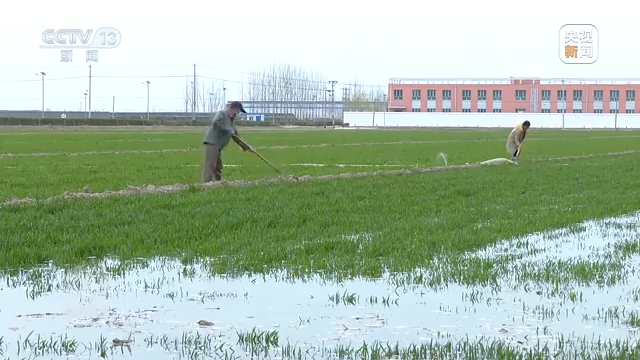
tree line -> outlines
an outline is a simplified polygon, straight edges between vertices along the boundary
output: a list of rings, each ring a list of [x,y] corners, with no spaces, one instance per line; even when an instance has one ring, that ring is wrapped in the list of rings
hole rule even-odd
[[[330,79],[322,72],[285,63],[275,63],[269,66],[254,69],[249,72],[247,81],[242,84],[242,93],[239,99],[251,105],[247,112],[262,113],[276,121],[284,121],[288,119],[309,120],[321,120],[342,119],[343,111],[387,111],[387,86],[364,85],[356,76],[347,84],[340,82],[334,85],[332,93]],[[195,87],[191,79],[187,79],[184,95],[185,112],[210,112],[223,108],[227,95],[223,81],[213,81],[207,83],[196,78]]]

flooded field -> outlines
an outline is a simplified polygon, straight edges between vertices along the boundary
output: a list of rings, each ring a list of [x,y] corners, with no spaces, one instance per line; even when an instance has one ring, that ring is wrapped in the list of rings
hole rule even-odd
[[[53,131],[1,133],[0,160],[0,278],[0,359],[497,359],[640,359],[637,330],[640,325],[638,265],[640,210],[635,174],[640,154],[635,135],[622,132],[533,131],[519,166],[478,166],[473,164],[505,157],[503,144],[509,129],[466,131],[243,131],[247,141],[284,173],[279,176],[259,159],[232,145],[224,153],[224,182],[201,185],[202,131]],[[583,224],[581,220],[611,218]]]
[[[637,352],[640,288],[638,265],[640,215],[636,214],[627,217],[580,224],[567,229],[503,242],[494,247],[456,257],[438,256],[429,269],[418,269],[409,274],[390,274],[380,279],[333,279],[319,275],[297,280],[283,271],[264,275],[224,276],[213,274],[210,265],[214,260],[187,265],[171,259],[149,259],[123,263],[113,260],[97,261],[93,267],[71,270],[61,270],[51,267],[4,275],[0,287],[0,335],[0,354],[5,358],[17,359],[38,357],[58,359],[81,358],[190,359],[301,358],[455,358],[476,359],[499,358],[527,354],[531,357],[585,358]],[[466,286],[463,281],[452,282],[446,274],[467,271],[477,277],[477,266],[487,266],[487,283]]]

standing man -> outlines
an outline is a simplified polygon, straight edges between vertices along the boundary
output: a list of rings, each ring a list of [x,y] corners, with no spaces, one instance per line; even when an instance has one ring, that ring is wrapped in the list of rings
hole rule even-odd
[[[507,151],[512,155],[511,160],[515,162],[519,161],[521,147],[524,140],[526,136],[527,132],[531,125],[529,121],[525,120],[524,122],[517,124],[515,128],[511,131],[508,137],[506,147]]]
[[[246,113],[242,104],[238,101],[232,101],[227,106],[225,110],[220,110],[215,113],[211,125],[208,129],[204,139],[205,154],[203,174],[203,182],[209,182],[213,180],[220,181],[222,177],[223,163],[222,165],[221,152],[226,147],[233,134],[238,136],[238,131],[235,124],[236,116],[240,113]]]

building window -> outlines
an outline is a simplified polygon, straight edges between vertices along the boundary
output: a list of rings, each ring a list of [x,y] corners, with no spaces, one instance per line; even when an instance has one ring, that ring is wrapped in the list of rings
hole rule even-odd
[[[429,108],[428,107],[427,112],[436,112],[436,109],[434,108]]]
[[[582,113],[582,109],[573,109],[573,113]]]
[[[394,90],[394,100],[403,100],[403,90]]]
[[[493,109],[493,112],[496,113],[501,113],[502,112],[501,109]]]
[[[412,90],[412,100],[420,100],[421,98],[421,90]]]
[[[462,111],[463,113],[467,113],[471,112],[471,109],[465,108],[463,108]]]
[[[501,101],[502,99],[502,91],[500,90],[493,90],[493,100],[496,101]]]
[[[617,90],[611,90],[610,93],[610,101],[619,101],[619,91]]]
[[[470,101],[471,99],[471,90],[463,90],[462,93],[462,100],[465,101]]]
[[[478,101],[486,101],[486,90],[478,90],[477,93],[478,97]]]
[[[516,109],[516,113],[522,113],[526,112],[526,109],[522,108],[518,108],[520,109]]]
[[[627,114],[631,114],[635,113],[635,110],[633,109],[627,109],[626,112]]]
[[[603,113],[603,110],[601,109],[594,109],[594,113],[598,113],[599,114]]]
[[[565,110],[563,109],[559,109],[558,108],[557,113],[565,113]]]
[[[430,100],[435,101],[436,99],[436,90],[427,90],[427,100]]]
[[[557,93],[557,99],[558,101],[562,100],[566,100],[566,90],[558,90]]]
[[[422,110],[419,108],[412,108],[412,112],[419,112]]]
[[[551,91],[549,90],[542,90],[542,100],[545,101],[550,101],[551,99]]]
[[[451,112],[451,109],[449,108],[443,108],[442,112]]]
[[[635,101],[635,90],[627,90],[626,93],[626,101]]]
[[[550,113],[550,109],[542,109],[542,113]]]
[[[443,100],[451,100],[451,90],[443,90],[442,93]]]
[[[476,110],[480,113],[486,113],[486,109],[478,109]]]
[[[582,90],[574,90],[573,93],[573,100],[576,101],[582,101]]]
[[[603,101],[603,90],[594,90],[594,101]]]
[[[522,101],[526,100],[526,90],[516,90],[516,101]]]
[[[615,114],[613,113],[618,113],[618,109],[612,108],[614,109],[610,109],[610,113]]]

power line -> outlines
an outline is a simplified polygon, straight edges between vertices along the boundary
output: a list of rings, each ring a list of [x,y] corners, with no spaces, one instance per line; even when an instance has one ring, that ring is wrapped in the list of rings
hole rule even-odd
[[[0,98],[0,101],[28,101],[39,100],[42,98]],[[59,97],[57,98],[47,98],[47,100],[83,100],[85,97]],[[167,97],[150,97],[150,99],[157,100],[183,100],[183,98]],[[147,99],[147,96],[118,96],[119,99]],[[112,96],[93,96],[94,99],[112,99]]]
[[[324,81],[312,80],[307,79],[285,78],[281,76],[267,74],[255,72],[249,72],[233,70],[227,70],[205,65],[197,65],[204,68],[205,68],[230,72],[245,75],[251,76],[253,75],[257,75],[263,78],[273,79],[288,80],[299,82],[317,83],[324,84]],[[370,86],[368,85],[362,85],[365,86]]]
[[[186,67],[191,65],[177,64],[168,64],[164,65],[160,64],[156,65],[121,65],[101,64],[95,64],[94,67],[115,67],[120,68],[125,67],[143,67],[147,68],[152,67]]]
[[[0,67],[0,71],[17,71],[21,70],[30,71],[38,67],[34,66],[30,66],[28,67],[8,68],[4,68]],[[46,71],[56,69],[70,69],[81,68],[85,68],[85,66],[79,65],[73,65],[71,66],[51,67],[45,67],[44,70]]]
[[[145,76],[133,76],[107,75],[94,75],[91,77],[96,78],[123,78],[140,79],[144,79],[165,78],[174,78],[185,77],[189,75],[167,75]]]
[[[203,65],[195,64],[199,67],[216,70],[251,76],[258,76],[262,79],[268,80],[289,81],[299,83],[322,85],[326,86],[328,82],[317,80],[313,80],[301,78],[290,78],[277,75],[273,75],[257,71],[248,72],[244,71],[224,69],[208,65]],[[194,65],[171,64],[143,65],[104,65],[92,64],[92,66],[102,68],[112,68],[143,67],[147,68],[152,67],[190,67]],[[134,76],[102,75],[95,75],[92,77],[115,78],[129,78],[133,79],[152,78],[178,78],[186,75],[166,75],[144,76]],[[3,80],[2,83],[7,82],[16,83],[38,81],[40,80]],[[88,76],[82,76],[78,77],[56,78],[48,78],[45,80],[63,80],[81,78],[85,78]],[[383,85],[377,84],[357,84],[363,87],[387,87],[387,84]],[[54,69],[87,68],[84,66],[71,66],[67,67],[57,67],[45,69]],[[209,77],[211,79],[216,80],[227,81],[233,83],[243,83],[243,81],[232,80]],[[255,85],[267,85],[248,82],[244,82],[244,84]],[[276,85],[271,85],[268,87],[286,87],[281,84]],[[349,84],[349,81],[340,83]],[[23,70],[31,69],[34,67],[30,67]],[[13,70],[22,70],[17,68],[12,69]],[[197,77],[205,77],[202,74]],[[300,87],[296,89],[307,89]]]
[[[76,76],[76,77],[56,78],[46,78],[46,82],[47,81],[66,80],[87,78],[87,76]],[[12,83],[31,82],[35,82],[33,81],[41,82],[41,78],[36,80],[1,80],[0,83]]]

